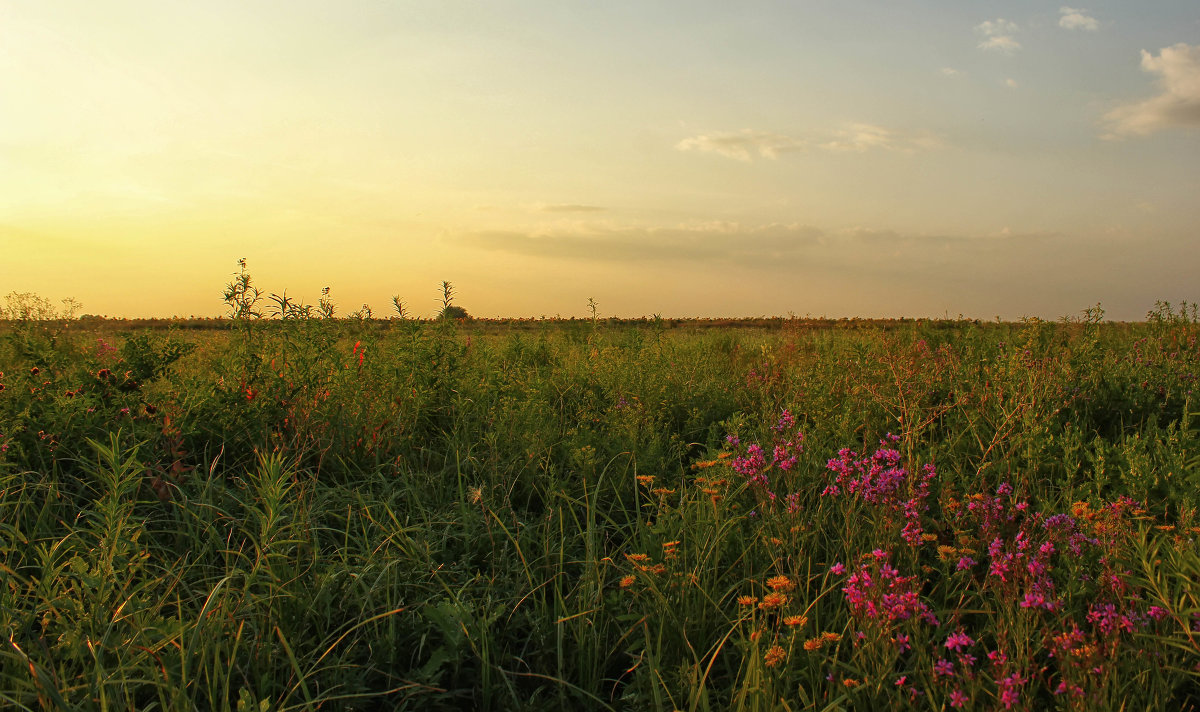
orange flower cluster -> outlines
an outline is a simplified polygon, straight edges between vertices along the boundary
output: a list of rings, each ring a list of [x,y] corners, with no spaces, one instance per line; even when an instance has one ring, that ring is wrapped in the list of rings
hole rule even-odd
[[[786,604],[789,599],[787,595],[777,591],[773,591],[765,596],[758,607],[763,610],[770,610],[778,608]]]
[[[767,586],[774,591],[791,591],[795,589],[795,584],[791,579],[784,575],[777,575],[767,580]]]
[[[780,646],[776,644],[769,648],[764,657],[764,663],[766,667],[774,667],[784,660],[786,659],[786,651]]]

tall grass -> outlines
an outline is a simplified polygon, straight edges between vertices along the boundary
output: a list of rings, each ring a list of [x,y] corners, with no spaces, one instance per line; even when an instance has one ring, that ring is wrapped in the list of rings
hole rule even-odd
[[[774,330],[607,323],[602,319],[501,329],[483,322],[326,320],[300,309],[282,322],[244,318],[225,333],[115,332],[101,324],[15,322],[3,332],[0,419],[0,705],[20,709],[617,709],[865,709],[874,707],[1124,709],[1196,707],[1200,651],[1196,509],[1200,482],[1194,389],[1199,356],[1195,315],[1162,304],[1145,324],[1105,324],[1094,311],[1063,323],[916,322],[815,327],[798,321]]]

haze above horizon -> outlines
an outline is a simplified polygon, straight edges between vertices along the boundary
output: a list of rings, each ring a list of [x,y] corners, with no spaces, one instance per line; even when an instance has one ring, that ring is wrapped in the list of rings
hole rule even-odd
[[[1112,319],[1141,320],[1158,299],[1197,301],[1196,267],[1200,264],[1200,7],[1192,0],[1058,6],[1024,0],[974,3],[877,1],[596,3],[423,1],[349,3],[321,0],[182,3],[49,1],[5,3],[0,12],[0,290],[78,299],[84,312],[129,317],[222,314],[221,289],[245,257],[259,287],[315,303],[326,285],[343,313],[367,303],[381,315],[395,293],[420,317],[437,312],[440,280],[454,282],[457,302],[476,316],[585,315],[591,297],[605,316],[713,317],[800,314],[868,317],[1061,317],[1100,303]]]

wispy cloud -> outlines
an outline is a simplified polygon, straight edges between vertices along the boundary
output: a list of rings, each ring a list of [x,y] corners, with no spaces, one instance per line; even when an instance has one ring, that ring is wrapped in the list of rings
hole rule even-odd
[[[1169,127],[1200,128],[1200,45],[1191,46],[1184,43],[1179,43],[1160,50],[1158,57],[1144,50],[1141,54],[1141,67],[1144,72],[1160,75],[1157,83],[1162,93],[1149,99],[1120,106],[1107,113],[1104,118],[1110,129],[1104,138],[1112,138],[1134,135],[1147,135]]]
[[[1010,53],[1022,47],[1013,35],[1020,29],[1017,24],[1003,18],[996,19],[985,21],[976,26],[975,31],[984,37],[977,47],[982,49],[999,51]]]
[[[1060,10],[1059,26],[1065,29],[1072,30],[1078,29],[1089,31],[1097,31],[1099,28],[1099,23],[1095,18],[1088,15],[1086,9],[1074,8],[1063,6]]]
[[[473,247],[523,255],[624,263],[651,261],[757,264],[794,259],[824,236],[824,232],[811,226],[774,224],[750,227],[733,223],[718,222],[714,223],[690,223],[673,226],[640,227],[579,226],[569,230],[556,227],[546,231],[489,231],[466,233],[448,238],[453,242]]]
[[[893,132],[882,127],[868,124],[854,124],[846,129],[836,132],[836,137],[821,144],[822,149],[837,152],[844,152],[848,151],[861,153],[875,148],[884,149],[897,149],[897,138]]]
[[[584,204],[538,204],[533,207],[539,212],[552,213],[587,213],[602,212],[607,210],[607,208],[600,206]]]
[[[940,147],[942,142],[934,135],[927,133],[906,133],[867,123],[851,123],[843,128],[808,137],[802,138],[747,129],[739,132],[708,133],[686,138],[675,145],[678,150],[709,152],[742,161],[749,161],[756,157],[775,159],[782,153],[813,149],[837,153],[862,153],[872,150],[884,150],[908,153]]]
[[[943,67],[939,72],[944,76],[954,78],[964,76],[965,72],[954,68],[948,67]]]
[[[1007,78],[1004,82],[1005,86],[1011,89],[1015,89],[1019,87],[1019,83],[1015,79],[1011,78]]]
[[[676,145],[677,150],[690,151],[710,152],[738,160],[749,161],[756,156],[775,160],[780,153],[801,150],[805,147],[805,143],[798,139],[784,135],[749,129],[744,129],[737,132],[721,132],[702,134],[684,139]]]
[[[530,256],[627,264],[650,262],[695,263],[790,269],[800,266],[843,264],[856,268],[869,268],[871,259],[878,258],[880,269],[895,269],[897,261],[914,266],[920,264],[969,263],[999,252],[1042,246],[1061,237],[1050,233],[1017,234],[1006,231],[985,237],[904,234],[890,229],[857,228],[829,231],[803,224],[742,225],[738,223],[716,222],[647,227],[637,226],[578,225],[568,229],[557,227],[541,230],[486,231],[462,233],[445,238],[454,243],[480,249]]]

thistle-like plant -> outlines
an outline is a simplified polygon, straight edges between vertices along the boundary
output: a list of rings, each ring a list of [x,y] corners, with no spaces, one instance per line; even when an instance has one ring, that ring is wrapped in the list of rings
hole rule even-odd
[[[255,308],[262,297],[260,290],[252,284],[252,278],[247,269],[247,263],[245,258],[238,259],[239,271],[234,274],[234,279],[225,287],[223,298],[229,309],[229,317],[234,320],[239,320],[263,317],[261,313]]]
[[[330,319],[334,317],[335,310],[335,306],[329,295],[330,293],[330,287],[327,286],[322,289],[322,295],[317,308],[319,313],[325,318]]]
[[[442,293],[442,297],[441,301],[442,307],[437,318],[445,320],[469,319],[470,315],[464,308],[453,304],[454,289],[452,284],[446,280],[441,283]]]

